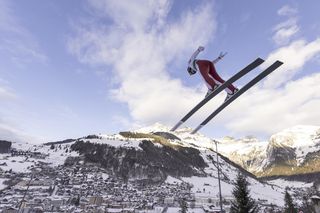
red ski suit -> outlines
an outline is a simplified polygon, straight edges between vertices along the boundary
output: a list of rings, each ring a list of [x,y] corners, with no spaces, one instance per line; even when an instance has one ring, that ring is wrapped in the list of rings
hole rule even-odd
[[[201,74],[205,81],[207,85],[210,90],[214,90],[215,86],[216,85],[220,85],[224,83],[225,81],[220,77],[216,71],[214,64],[211,61],[207,60],[196,60],[196,63]],[[227,93],[232,94],[236,88],[231,84],[226,88]]]

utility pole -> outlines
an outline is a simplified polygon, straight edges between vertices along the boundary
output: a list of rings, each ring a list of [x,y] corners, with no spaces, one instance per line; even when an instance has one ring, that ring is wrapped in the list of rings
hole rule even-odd
[[[222,199],[221,188],[220,176],[220,172],[219,159],[218,154],[217,141],[214,140],[214,142],[216,146],[216,156],[217,160],[216,158],[217,163],[218,177],[219,194],[219,196],[220,202],[219,200],[220,208],[220,212],[222,213],[223,211]]]

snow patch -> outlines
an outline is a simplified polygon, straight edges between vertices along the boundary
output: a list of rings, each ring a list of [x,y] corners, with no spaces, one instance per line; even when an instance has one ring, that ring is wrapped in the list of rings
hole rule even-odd
[[[30,172],[30,170],[31,166],[35,164],[35,163],[29,160],[27,160],[27,157],[23,156],[12,156],[8,154],[0,154],[0,169],[4,171],[10,171],[10,170],[17,173],[21,173]]]
[[[182,183],[182,181],[178,179],[171,176],[168,176],[165,182],[171,184],[177,184],[178,182],[178,184]]]
[[[0,190],[1,190],[7,187],[8,186],[3,183],[9,179],[4,178],[0,178]]]

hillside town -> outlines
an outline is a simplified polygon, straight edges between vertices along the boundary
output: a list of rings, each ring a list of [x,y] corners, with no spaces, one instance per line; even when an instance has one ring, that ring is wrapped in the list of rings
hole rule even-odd
[[[212,151],[194,152],[193,153],[202,155],[207,165],[204,169],[205,173],[204,177],[192,175],[187,177],[167,175],[165,179],[154,179],[155,172],[151,173],[155,165],[149,160],[148,165],[149,170],[141,170],[147,173],[141,173],[137,167],[142,165],[144,158],[140,162],[136,161],[133,168],[127,171],[125,161],[131,160],[122,156],[135,156],[135,161],[139,153],[145,146],[140,146],[138,139],[124,139],[107,136],[88,136],[81,139],[63,141],[37,145],[17,143],[1,143],[0,164],[0,212],[10,213],[53,212],[98,212],[127,213],[132,212],[143,213],[188,212],[200,213],[204,212],[221,213],[220,201],[216,165],[214,159],[208,155]],[[271,184],[259,181],[252,176],[246,176],[250,180],[251,192],[254,196],[255,201],[259,206],[259,212],[281,212],[283,208],[284,190],[278,184],[289,184],[276,181]],[[225,158],[221,157],[220,161],[223,193],[221,199],[224,212],[228,213],[235,199],[231,193],[227,194],[227,190],[232,191],[235,185],[235,178],[240,169]],[[149,144],[148,151],[153,153],[152,147],[159,152],[166,151],[166,156],[177,161],[181,161],[177,157],[182,156],[183,152],[173,152],[169,146],[161,150],[163,146]],[[114,161],[110,167],[102,166],[101,162],[93,162],[84,158],[88,148],[92,160],[96,160],[99,154],[96,150],[101,149],[106,157]],[[306,182],[303,185],[291,188],[291,194],[297,194],[301,197],[305,188],[310,188],[319,185]],[[320,197],[313,193],[311,198],[308,194],[308,203],[313,205],[315,209],[320,207]],[[189,148],[187,155],[189,159],[198,159],[191,156],[192,152]],[[121,177],[121,174],[130,171],[131,176]],[[84,154],[77,152],[76,148],[82,150]]]
[[[94,164],[90,164],[71,166],[61,165],[53,167],[39,160],[37,163],[29,168],[31,172],[23,173],[18,173],[11,170],[0,169],[0,179],[3,180],[0,192],[0,212],[100,212],[168,212],[177,211],[183,208],[190,208],[194,212],[214,212],[219,211],[219,199],[217,194],[210,196],[197,196],[189,190],[193,187],[188,183],[172,178],[172,181],[155,184],[150,184],[146,181],[132,180],[123,180],[117,177],[112,177],[107,174],[106,170]],[[12,149],[10,156],[8,155],[4,158],[10,161],[10,157],[19,156],[23,156],[25,160],[36,159],[44,159],[46,154],[39,152]],[[227,210],[230,206],[232,198],[225,197],[222,202]],[[3,163],[2,168],[6,168],[6,163]],[[198,189],[199,192],[206,189]]]

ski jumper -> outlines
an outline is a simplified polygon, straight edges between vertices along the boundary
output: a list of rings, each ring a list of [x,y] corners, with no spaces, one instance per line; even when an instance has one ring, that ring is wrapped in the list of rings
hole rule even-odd
[[[213,90],[225,82],[219,75],[216,71],[214,64],[218,62],[221,58],[220,56],[216,59],[212,61],[206,60],[196,60],[196,56],[200,53],[201,49],[198,49],[192,56],[189,61],[189,68],[193,70],[194,72],[199,71],[201,75],[205,81],[207,86],[209,90]],[[233,94],[235,90],[237,90],[238,89],[231,84],[224,90],[229,94]]]

